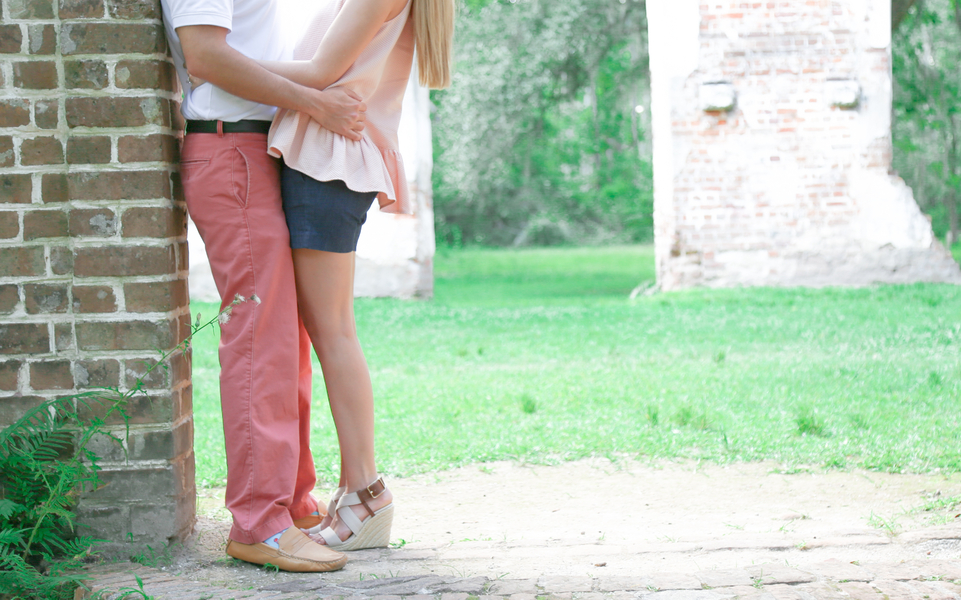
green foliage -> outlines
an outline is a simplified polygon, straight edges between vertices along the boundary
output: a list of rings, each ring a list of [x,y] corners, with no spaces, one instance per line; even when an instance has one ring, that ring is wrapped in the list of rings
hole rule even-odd
[[[918,0],[901,23],[893,38],[894,112],[892,130],[895,153],[893,163],[896,170],[913,189],[915,197],[925,212],[930,215],[936,236],[948,239],[949,245],[958,241],[958,199],[961,194],[961,72],[958,68],[958,58],[961,53],[961,5],[955,0]]]
[[[22,598],[69,598],[83,576],[75,571],[99,540],[76,534],[75,517],[71,510],[83,490],[95,489],[99,484],[97,457],[88,447],[97,435],[120,440],[105,428],[106,420],[116,415],[126,418],[124,411],[126,397],[113,390],[110,394],[90,393],[47,401],[35,407],[0,433],[0,568],[0,593]]]
[[[156,368],[167,369],[167,360],[177,353],[187,351],[194,335],[218,322],[226,323],[232,308],[247,299],[238,296],[212,319],[202,324],[199,317],[189,336],[175,348],[165,353],[141,375],[130,390],[105,389],[47,401],[30,409],[17,421],[0,431],[0,600],[55,600],[72,598],[78,585],[82,585],[83,575],[78,569],[101,541],[78,533],[74,508],[81,494],[95,490],[100,486],[98,455],[91,449],[92,445],[112,442],[124,447],[129,419],[125,409],[130,399],[143,391],[143,383]],[[159,562],[169,557],[169,546],[158,554],[148,545],[149,555],[140,554],[141,563]],[[143,591],[143,582],[137,577],[139,588],[120,589],[121,597],[136,595],[146,600],[152,598]],[[114,424],[123,422],[123,437],[118,436]]]
[[[647,103],[647,54],[644,3],[639,1],[571,0],[567,2],[468,0],[458,19],[454,81],[450,89],[433,93],[432,99],[438,108],[434,118],[435,152],[434,204],[438,237],[442,244],[547,245],[580,242],[642,241],[652,238],[651,161],[645,139],[643,116],[634,109]]]

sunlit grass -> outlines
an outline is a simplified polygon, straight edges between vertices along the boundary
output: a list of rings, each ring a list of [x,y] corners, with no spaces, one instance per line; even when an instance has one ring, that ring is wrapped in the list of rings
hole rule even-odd
[[[371,367],[377,401],[377,439],[380,468],[399,475],[473,462],[506,459],[546,462],[596,455],[615,456],[694,457],[721,462],[772,459],[786,464],[919,471],[961,469],[961,288],[948,285],[881,286],[861,289],[775,289],[697,290],[627,298],[634,287],[654,279],[651,247],[589,249],[469,250],[439,254],[436,259],[436,295],[432,301],[357,300],[358,329]],[[198,482],[222,484],[225,473],[217,377],[215,332],[209,332],[194,343],[194,372]],[[318,367],[316,371],[312,442],[319,475],[336,480],[337,458],[334,432]],[[216,306],[195,304],[193,308],[212,314]]]

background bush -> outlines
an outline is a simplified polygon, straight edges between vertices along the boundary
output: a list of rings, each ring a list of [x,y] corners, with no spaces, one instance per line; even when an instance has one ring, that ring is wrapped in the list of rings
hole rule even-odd
[[[435,150],[434,191],[437,237],[441,244],[513,245],[647,241],[652,237],[651,157],[644,114],[634,109],[648,104],[648,60],[644,3],[638,0],[568,0],[559,3],[534,0],[466,0],[459,15],[454,82],[450,89],[433,93]]]

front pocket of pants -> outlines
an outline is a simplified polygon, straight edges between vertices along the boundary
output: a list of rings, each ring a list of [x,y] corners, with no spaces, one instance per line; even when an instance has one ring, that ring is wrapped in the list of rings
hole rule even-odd
[[[232,162],[232,182],[233,192],[241,207],[246,207],[248,202],[251,175],[249,162],[245,154],[239,148],[235,150],[235,156]]]

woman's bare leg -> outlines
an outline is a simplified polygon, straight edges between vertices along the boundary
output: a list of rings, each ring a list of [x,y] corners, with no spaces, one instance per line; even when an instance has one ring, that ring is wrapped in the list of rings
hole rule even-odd
[[[340,486],[347,486],[347,492],[354,492],[365,487],[377,478],[374,450],[374,410],[372,389],[368,367],[357,337],[353,311],[354,253],[337,253],[306,249],[293,249],[293,255],[299,308],[305,325],[321,364],[332,414],[338,435],[342,468]],[[334,515],[332,525],[342,541],[349,536],[350,530]],[[388,490],[371,504],[374,510],[391,503],[391,494]],[[361,519],[368,516],[362,507],[352,507]]]

